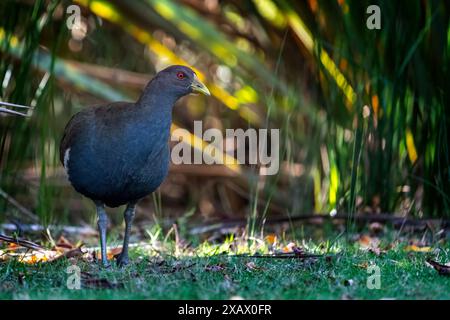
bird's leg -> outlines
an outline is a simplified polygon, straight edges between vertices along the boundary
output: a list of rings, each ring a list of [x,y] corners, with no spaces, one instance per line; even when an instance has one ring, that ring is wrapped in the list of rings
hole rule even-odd
[[[101,262],[104,267],[108,267],[109,265],[107,258],[106,243],[106,233],[108,222],[108,218],[106,214],[105,208],[103,203],[97,202],[96,201],[97,217],[98,215],[97,223],[100,237],[101,255]]]
[[[128,251],[129,239],[131,230],[131,226],[135,213],[135,211],[136,203],[134,202],[128,204],[126,209],[124,213],[125,227],[125,232],[124,236],[122,252],[121,253],[117,259],[117,264],[121,266],[129,264]]]

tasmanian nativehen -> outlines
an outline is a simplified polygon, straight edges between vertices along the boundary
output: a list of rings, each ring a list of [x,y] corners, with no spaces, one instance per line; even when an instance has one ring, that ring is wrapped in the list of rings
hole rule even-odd
[[[60,145],[60,159],[74,188],[83,195],[93,200],[96,206],[101,249],[101,261],[104,266],[108,265],[106,250],[106,232],[108,221],[104,206],[115,207],[127,204],[124,214],[125,230],[122,252],[116,260],[120,266],[129,263],[128,248],[131,225],[134,216],[136,204],[139,200],[159,187],[168,173],[169,159],[169,148],[168,143],[174,103],[180,98],[191,93],[209,94],[207,87],[199,81],[194,71],[188,67],[175,65],[162,70],[149,82],[136,103],[118,102],[89,107],[74,115],[66,126]]]

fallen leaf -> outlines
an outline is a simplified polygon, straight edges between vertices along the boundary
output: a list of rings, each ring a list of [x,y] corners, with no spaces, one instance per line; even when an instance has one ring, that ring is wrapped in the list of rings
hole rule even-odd
[[[292,251],[293,253],[292,248],[295,247],[295,243],[291,242],[289,243],[285,246],[282,248],[282,252],[287,253],[291,253]]]
[[[63,258],[68,258],[68,259],[72,258],[81,257],[87,253],[82,250],[82,247],[79,247],[72,249],[65,252],[54,258],[49,260],[49,262],[53,262],[59,260]]]
[[[369,266],[368,262],[365,262],[355,265],[360,268],[367,269],[368,265]]]
[[[405,247],[405,251],[416,252],[428,252],[432,251],[432,248],[427,246],[420,247],[416,245],[409,245]]]
[[[59,254],[58,252],[50,250],[42,250],[38,251],[31,251],[26,253],[20,254],[22,253],[16,254],[10,254],[9,256],[16,259],[21,262],[28,264],[34,264],[46,262],[50,261],[57,257]]]
[[[56,247],[66,248],[67,249],[74,249],[75,247],[70,241],[63,236],[61,235],[56,243]]]
[[[270,234],[265,237],[265,241],[270,245],[272,245],[276,244],[277,240],[277,236],[274,234]]]
[[[217,264],[215,265],[207,265],[205,268],[206,271],[217,272],[223,271],[225,268],[226,267],[222,264]]]
[[[251,262],[246,263],[247,270],[249,271],[253,271],[262,270],[262,268],[257,266],[253,261],[249,261]]]
[[[113,248],[107,248],[107,258],[108,260],[112,260],[121,253],[122,249],[121,247],[117,247]],[[101,252],[100,250],[95,252],[95,259],[96,261],[101,260]]]
[[[7,250],[13,251],[18,249],[21,248],[18,244],[14,243],[8,243]]]
[[[380,246],[380,242],[379,238],[375,237],[371,237],[367,235],[361,235],[358,241],[360,245],[360,246],[363,250],[367,250],[372,253],[373,253],[378,256],[382,253],[385,253],[385,251],[380,249],[379,244]]]
[[[114,258],[119,255],[122,251],[122,248],[116,247],[117,248],[112,248],[107,251],[107,256],[109,260],[110,258],[110,260]]]
[[[374,248],[379,246],[380,240],[376,237],[371,237],[367,235],[361,235],[359,238],[358,243],[359,241],[360,246],[367,249],[368,248]]]
[[[304,250],[300,247],[298,247],[295,243],[291,242],[290,243],[283,247],[282,250],[283,253],[295,253],[296,255],[300,255],[304,254]]]

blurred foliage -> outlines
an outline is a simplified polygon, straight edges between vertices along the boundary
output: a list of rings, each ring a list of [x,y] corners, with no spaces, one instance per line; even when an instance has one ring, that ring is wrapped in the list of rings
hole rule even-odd
[[[448,133],[450,22],[449,5],[446,1],[266,0],[229,1],[207,0],[143,0],[139,1],[101,0],[49,1],[5,0],[0,3],[0,99],[6,101],[34,106],[31,117],[27,120],[11,117],[0,117],[0,186],[26,206],[35,210],[43,222],[89,219],[79,198],[64,181],[58,161],[57,150],[63,127],[73,113],[89,105],[103,101],[136,99],[148,79],[164,66],[174,63],[192,65],[210,89],[214,98],[188,97],[179,102],[186,107],[176,108],[174,118],[176,125],[192,130],[194,120],[203,119],[206,127],[227,128],[280,128],[282,139],[281,153],[283,162],[279,174],[271,177],[259,176],[258,171],[248,167],[236,177],[187,174],[184,180],[173,172],[167,184],[186,188],[173,196],[163,187],[163,208],[177,202],[176,216],[182,216],[193,209],[206,217],[231,218],[241,215],[251,217],[252,223],[268,214],[299,215],[313,211],[319,213],[335,210],[351,214],[362,212],[389,212],[417,216],[450,216],[450,186]],[[381,30],[368,30],[366,7],[376,3],[381,9]],[[80,6],[82,16],[78,28],[68,29],[66,23],[70,16],[66,9],[73,4]],[[0,215],[15,210],[0,198]],[[67,214],[75,210],[82,215],[75,218]]]

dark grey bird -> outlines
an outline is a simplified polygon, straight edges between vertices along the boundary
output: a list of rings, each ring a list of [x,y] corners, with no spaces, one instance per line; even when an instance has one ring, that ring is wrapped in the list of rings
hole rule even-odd
[[[139,99],[135,103],[117,102],[89,107],[74,115],[66,126],[60,145],[60,159],[67,173],[72,186],[81,194],[93,200],[96,206],[98,218],[97,222],[100,236],[101,260],[104,266],[108,265],[106,253],[106,232],[108,220],[104,206],[113,207],[127,205],[124,213],[125,229],[122,252],[117,259],[119,266],[129,263],[128,248],[131,225],[135,212],[136,202],[157,189],[166,177],[169,163],[169,147],[168,142],[172,118],[172,109],[178,99],[191,93],[209,94],[207,87],[199,81],[194,71],[188,67],[176,65],[160,71],[147,85]]]

